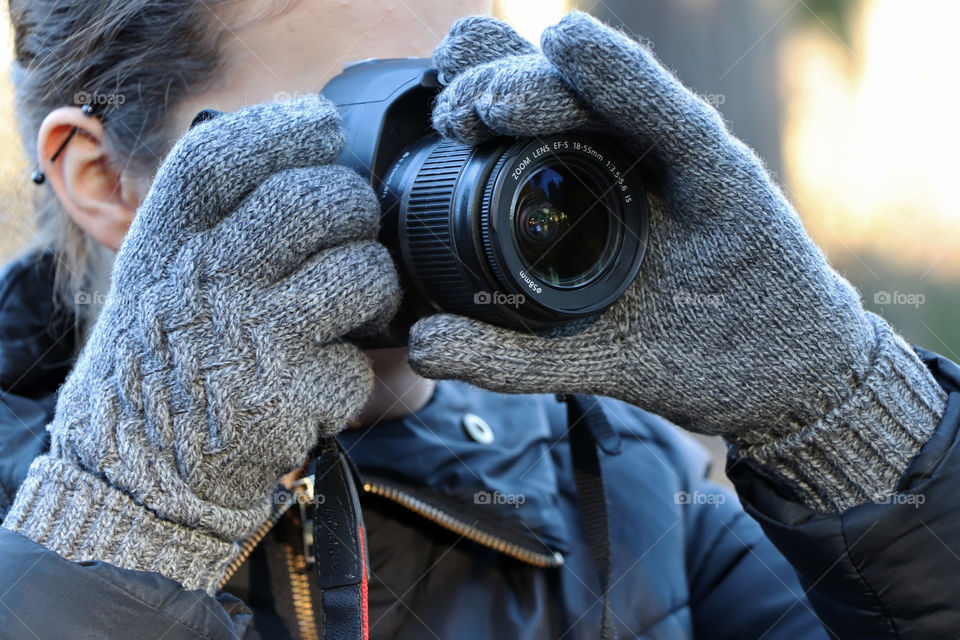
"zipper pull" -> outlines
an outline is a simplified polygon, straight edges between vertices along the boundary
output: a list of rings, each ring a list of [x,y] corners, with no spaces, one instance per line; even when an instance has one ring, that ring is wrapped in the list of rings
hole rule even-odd
[[[311,474],[296,481],[292,487],[293,496],[299,506],[304,560],[308,568],[314,563],[314,555],[312,551],[313,543],[313,523],[312,512],[315,495],[314,484],[314,479]]]

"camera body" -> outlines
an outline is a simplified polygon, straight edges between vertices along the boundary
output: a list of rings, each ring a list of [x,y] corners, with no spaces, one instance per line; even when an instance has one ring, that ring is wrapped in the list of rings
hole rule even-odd
[[[405,296],[401,310],[388,328],[365,347],[406,345],[408,329],[418,318],[440,311],[458,313],[502,326],[537,331],[601,313],[618,299],[638,274],[646,246],[649,214],[644,189],[634,165],[614,141],[592,134],[575,132],[534,139],[496,138],[473,147],[440,137],[431,127],[432,106],[443,85],[428,59],[369,60],[349,65],[321,91],[340,109],[347,141],[339,161],[369,179],[383,207],[380,241],[390,250],[400,270]]]

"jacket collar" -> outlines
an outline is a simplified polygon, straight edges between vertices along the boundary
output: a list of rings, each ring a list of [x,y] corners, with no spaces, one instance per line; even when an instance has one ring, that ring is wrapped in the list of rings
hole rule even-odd
[[[450,519],[547,557],[567,552],[569,546],[565,522],[558,505],[558,476],[552,449],[566,444],[557,442],[558,430],[565,422],[563,409],[552,396],[510,395],[488,392],[457,381],[439,381],[432,400],[417,413],[368,428],[346,430],[339,439],[358,469],[367,490],[391,498],[390,490],[416,499]],[[465,424],[478,419],[488,426],[493,438],[487,443]]]

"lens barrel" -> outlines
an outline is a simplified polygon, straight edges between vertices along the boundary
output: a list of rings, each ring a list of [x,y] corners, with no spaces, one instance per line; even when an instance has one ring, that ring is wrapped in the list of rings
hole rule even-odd
[[[500,138],[473,147],[429,134],[410,146],[396,159],[380,183],[379,193],[385,212],[386,241],[403,266],[406,294],[405,307],[420,307],[415,316],[439,310],[466,315],[503,326],[532,329],[546,328],[602,312],[616,301],[636,277],[645,252],[649,216],[644,189],[633,164],[613,142],[583,133],[522,140]]]

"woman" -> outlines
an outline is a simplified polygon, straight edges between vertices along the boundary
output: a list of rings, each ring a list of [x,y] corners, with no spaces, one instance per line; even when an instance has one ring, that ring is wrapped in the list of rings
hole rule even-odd
[[[526,335],[443,314],[420,321],[411,333],[409,360],[418,372],[437,379],[460,378],[494,391],[608,395],[629,402],[599,401],[610,431],[599,455],[606,495],[599,512],[581,514],[573,468],[582,452],[554,395],[504,395],[452,382],[433,383],[407,368],[405,351],[361,353],[348,339],[380,328],[395,312],[400,294],[392,261],[375,239],[380,206],[362,179],[334,163],[344,143],[334,107],[314,95],[353,46],[365,56],[424,54],[421,37],[458,15],[489,10],[485,3],[424,2],[387,11],[376,2],[263,4],[188,0],[12,1],[18,100],[24,139],[40,166],[44,246],[8,268],[3,282],[4,506],[0,579],[11,637],[93,635],[316,637],[321,615],[298,514],[276,485],[303,486],[296,473],[320,437],[338,435],[364,480],[363,510],[370,547],[369,616],[357,623],[375,637],[855,637],[934,637],[960,625],[949,545],[959,531],[951,480],[960,474],[950,448],[957,431],[957,367],[931,354],[916,355],[882,320],[864,311],[855,292],[826,262],[754,155],[727,132],[719,118],[631,40],[577,13],[544,33],[542,54],[498,21],[457,22],[434,55],[449,84],[437,102],[433,123],[443,134],[473,142],[495,134],[534,136],[593,125],[617,136],[639,159],[650,155],[651,248],[637,282],[602,319],[565,335]],[[657,413],[688,429],[724,435],[731,447],[730,475],[759,526],[722,490],[705,480],[705,455]],[[718,309],[692,309],[683,302],[698,294],[723,296]],[[604,520],[609,566],[594,543]],[[93,110],[71,105],[79,92],[92,97]],[[209,119],[193,117],[208,106],[228,113]]]

